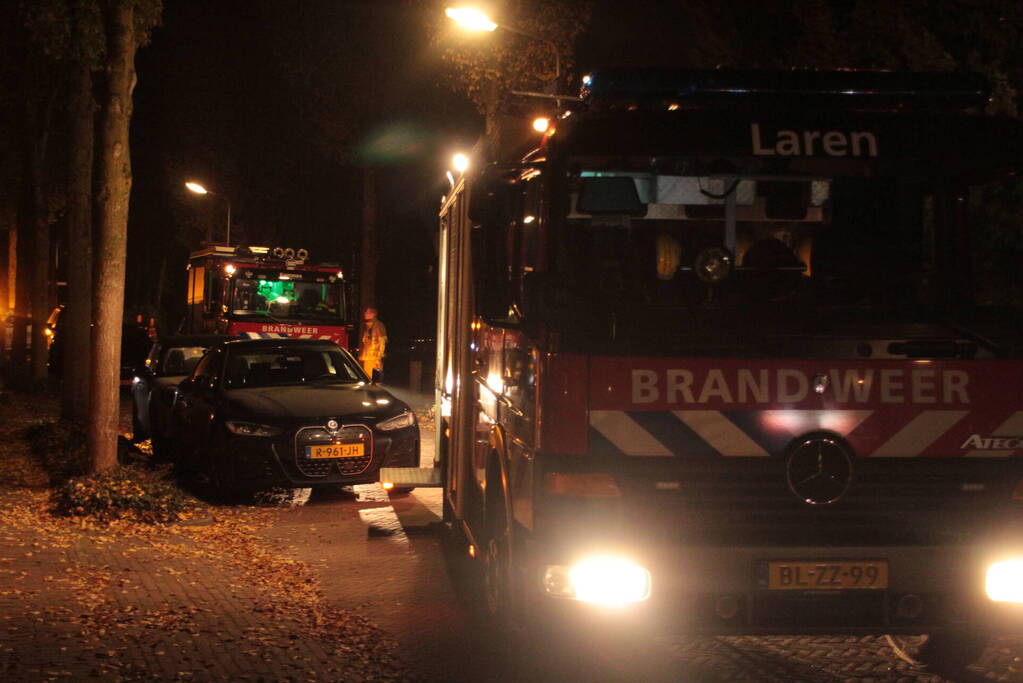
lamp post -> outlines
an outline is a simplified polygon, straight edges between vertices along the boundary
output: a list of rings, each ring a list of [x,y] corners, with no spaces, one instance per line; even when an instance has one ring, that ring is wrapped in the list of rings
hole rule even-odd
[[[226,205],[226,235],[225,242],[227,246],[230,246],[231,223],[231,204],[229,199],[222,194],[211,191],[198,182],[192,181],[187,181],[184,186],[190,191],[199,195],[213,195],[224,201]]]
[[[554,95],[560,90],[561,66],[561,60],[560,51],[554,41],[546,37],[524,31],[518,28],[505,24],[499,24],[493,21],[481,10],[466,6],[465,7],[447,8],[444,13],[459,26],[467,31],[476,32],[492,32],[499,28],[547,44],[553,52],[555,64]]]

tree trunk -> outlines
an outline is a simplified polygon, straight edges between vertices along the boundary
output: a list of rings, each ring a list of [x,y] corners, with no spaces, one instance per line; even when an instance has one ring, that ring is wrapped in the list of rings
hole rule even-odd
[[[17,226],[11,233],[12,244],[11,248],[14,258],[9,267],[12,271],[15,290],[14,301],[14,315],[10,361],[12,370],[19,378],[24,379],[27,374],[26,365],[28,358],[28,328],[31,282],[31,271],[29,267],[31,252],[26,226],[30,224],[31,202],[23,199],[19,203]],[[27,190],[20,194],[26,194]]]
[[[164,323],[162,302],[165,282],[167,261],[167,251],[170,246],[165,246],[160,252],[160,259],[157,271],[156,288],[152,298],[152,305],[158,317],[158,323]]]
[[[489,78],[483,86],[484,96],[484,108],[485,128],[483,146],[483,162],[498,161],[504,161],[499,158],[501,146],[501,130],[499,112],[500,97],[499,84],[494,78]]]
[[[66,232],[68,299],[62,327],[63,352],[62,363],[63,370],[62,415],[68,419],[85,421],[89,415],[92,301],[92,177],[94,134],[94,102],[92,92],[92,76],[90,68],[83,62],[78,62],[74,67],[71,101],[71,138],[69,146],[69,172]]]
[[[0,234],[0,368],[4,367],[7,361],[6,357],[8,337],[7,332],[7,318],[10,308],[9,298],[10,239],[13,234],[13,218],[5,215],[0,215],[0,219],[6,224]]]
[[[132,93],[135,81],[134,59],[135,48],[133,0],[110,0],[103,5],[107,37],[106,73],[107,91],[103,105],[99,150],[100,158],[97,203],[97,227],[99,231],[96,256],[98,264],[94,292],[96,312],[92,351],[91,384],[93,404],[89,420],[88,443],[92,472],[103,472],[116,466],[119,410],[119,382],[121,327],[123,321],[128,210],[132,183],[129,141],[129,128],[132,109]]]
[[[52,280],[50,225],[46,184],[46,171],[48,146],[58,90],[55,78],[42,89],[38,100],[32,97],[26,99],[28,129],[31,133],[28,154],[30,195],[31,199],[30,222],[32,233],[31,266],[31,295],[29,309],[32,327],[31,334],[31,378],[34,383],[39,383],[46,379],[49,350],[48,338],[45,333],[47,320],[54,304],[54,294]]]
[[[45,333],[46,325],[52,306],[52,286],[50,250],[51,246],[50,229],[43,175],[45,162],[46,142],[46,135],[44,135],[37,149],[33,150],[32,176],[30,181],[32,185],[32,224],[33,228],[32,251],[32,277],[30,313],[32,322],[31,337],[31,377],[34,383],[39,383],[47,378],[48,338]]]
[[[359,331],[361,340],[361,312],[371,306],[376,307],[376,290],[377,252],[377,239],[376,176],[375,169],[368,166],[364,168],[361,254],[361,264],[359,276],[360,286],[360,318]]]

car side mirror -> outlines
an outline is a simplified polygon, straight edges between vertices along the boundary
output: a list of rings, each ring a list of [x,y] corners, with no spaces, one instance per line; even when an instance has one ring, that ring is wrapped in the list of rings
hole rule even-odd
[[[377,368],[372,371],[371,376],[371,380],[374,384],[382,382],[382,373],[381,369]]]

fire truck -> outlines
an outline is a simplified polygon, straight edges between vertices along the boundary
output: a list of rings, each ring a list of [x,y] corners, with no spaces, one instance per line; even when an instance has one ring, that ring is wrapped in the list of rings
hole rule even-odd
[[[188,265],[187,312],[183,332],[189,334],[217,333],[235,336],[287,336],[315,339],[329,339],[348,349],[355,322],[353,284],[336,263],[310,263],[305,249],[213,245],[191,254]]]
[[[1023,624],[1023,332],[1019,300],[1003,301],[1020,263],[1010,262],[1002,281],[991,272],[998,259],[982,259],[998,189],[1023,161],[1023,129],[1017,120],[982,114],[989,95],[984,80],[969,74],[606,70],[586,76],[582,96],[531,139],[457,180],[440,211],[436,461],[433,470],[382,470],[385,484],[443,487],[444,515],[477,565],[487,611],[500,623],[605,624],[635,632],[884,634],[897,651],[948,672],[978,656],[990,634]]]

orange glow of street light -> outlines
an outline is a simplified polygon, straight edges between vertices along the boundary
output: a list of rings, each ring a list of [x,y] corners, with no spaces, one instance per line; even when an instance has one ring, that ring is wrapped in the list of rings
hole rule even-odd
[[[198,194],[203,195],[208,194],[208,190],[202,185],[198,183],[193,181],[185,182],[185,187],[192,192]]]
[[[463,29],[475,32],[493,32],[498,26],[481,9],[465,6],[454,8],[447,8],[444,13]]]
[[[452,159],[452,167],[459,173],[464,173],[468,168],[470,163],[468,156],[462,153],[456,153]]]

